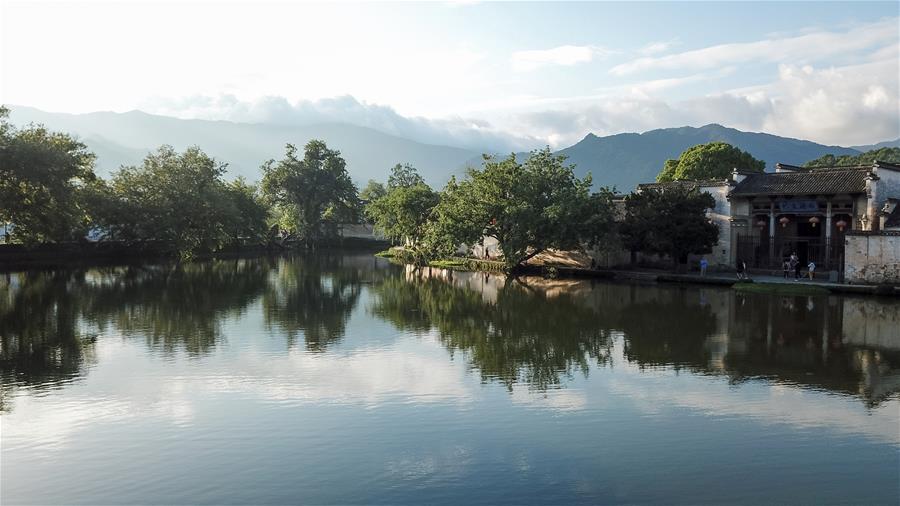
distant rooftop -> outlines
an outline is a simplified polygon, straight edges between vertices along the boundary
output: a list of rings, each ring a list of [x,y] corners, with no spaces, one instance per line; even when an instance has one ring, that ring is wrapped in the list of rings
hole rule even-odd
[[[729,195],[736,196],[743,196],[789,194],[816,194],[861,193],[865,192],[865,180],[871,169],[870,167],[834,168],[823,168],[799,170],[799,171],[759,174],[747,176],[744,180],[737,184]]]

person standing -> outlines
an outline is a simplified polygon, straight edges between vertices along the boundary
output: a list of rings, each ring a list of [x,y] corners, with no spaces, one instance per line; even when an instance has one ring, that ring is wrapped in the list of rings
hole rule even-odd
[[[736,268],[737,280],[741,280],[745,279],[744,268],[745,265],[743,261],[739,258],[736,263]]]
[[[783,276],[784,280],[789,278],[790,268],[791,270],[790,262],[788,258],[784,258],[783,261]]]
[[[794,273],[795,281],[798,281],[800,277],[800,265],[799,258],[795,252],[793,252],[790,257],[790,266]]]
[[[705,276],[707,271],[708,266],[708,262],[704,255],[700,260],[699,262],[700,270],[700,274],[701,276]]]
[[[815,263],[811,260],[810,260],[807,267],[808,269],[808,275],[810,280],[814,280],[814,272],[816,267]]]

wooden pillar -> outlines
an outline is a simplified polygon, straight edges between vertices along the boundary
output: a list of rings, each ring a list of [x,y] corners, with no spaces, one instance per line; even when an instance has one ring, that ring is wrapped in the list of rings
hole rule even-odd
[[[827,202],[825,228],[825,264],[829,269],[831,265],[831,244],[832,222],[832,200],[830,197]]]
[[[770,266],[777,266],[781,263],[775,263],[775,209],[774,200],[770,201],[769,218],[769,262]]]

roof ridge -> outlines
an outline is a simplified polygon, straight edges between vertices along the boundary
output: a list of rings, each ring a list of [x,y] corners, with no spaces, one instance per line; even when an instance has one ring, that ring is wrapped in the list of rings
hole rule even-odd
[[[825,167],[821,167],[803,168],[803,170],[779,172],[771,172],[751,174],[747,176],[756,176],[763,175],[767,176],[778,175],[807,174],[821,172],[857,171],[868,170],[872,169],[872,165],[860,165],[856,166],[847,166]]]

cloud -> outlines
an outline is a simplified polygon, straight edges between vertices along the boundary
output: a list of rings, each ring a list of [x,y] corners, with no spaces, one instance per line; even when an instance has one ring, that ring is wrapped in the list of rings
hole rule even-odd
[[[149,112],[183,118],[205,119],[290,126],[301,126],[326,123],[342,123],[371,128],[386,133],[428,144],[448,145],[480,151],[514,151],[530,148],[541,143],[539,139],[515,136],[498,129],[485,120],[458,116],[434,119],[402,116],[391,107],[359,101],[350,95],[316,100],[302,100],[291,102],[283,97],[271,96],[249,101],[240,100],[233,95],[221,95],[216,97],[204,96],[195,96],[176,99],[155,99],[147,102],[143,108]]]
[[[638,53],[647,56],[665,52],[680,42],[676,38],[671,40],[654,42],[647,45],[638,50]]]
[[[531,71],[546,66],[570,66],[590,62],[596,57],[600,58],[610,53],[607,49],[597,46],[583,46],[566,45],[543,50],[527,50],[514,52],[512,56],[512,66],[515,71]]]
[[[791,37],[773,38],[751,42],[722,44],[658,57],[646,56],[614,66],[609,70],[612,75],[623,76],[640,72],[658,70],[701,69],[754,61],[763,62],[780,62],[791,61],[797,63],[820,61],[825,58],[848,54],[896,42],[898,18],[891,18],[872,23],[860,25],[843,32],[817,31]]]
[[[737,89],[676,101],[661,99],[656,92],[664,88],[699,79],[694,77],[649,81],[607,90],[602,94],[577,100],[547,101],[548,106],[510,116],[504,124],[512,131],[550,140],[557,146],[566,146],[578,141],[588,132],[604,135],[626,132],[640,132],[657,128],[684,126],[700,126],[710,123],[720,123],[734,128],[812,140],[819,143],[849,146],[900,137],[900,89],[897,77],[900,72],[900,61],[891,59],[841,67],[816,68],[809,65],[780,65],[776,81],[759,86]]]

